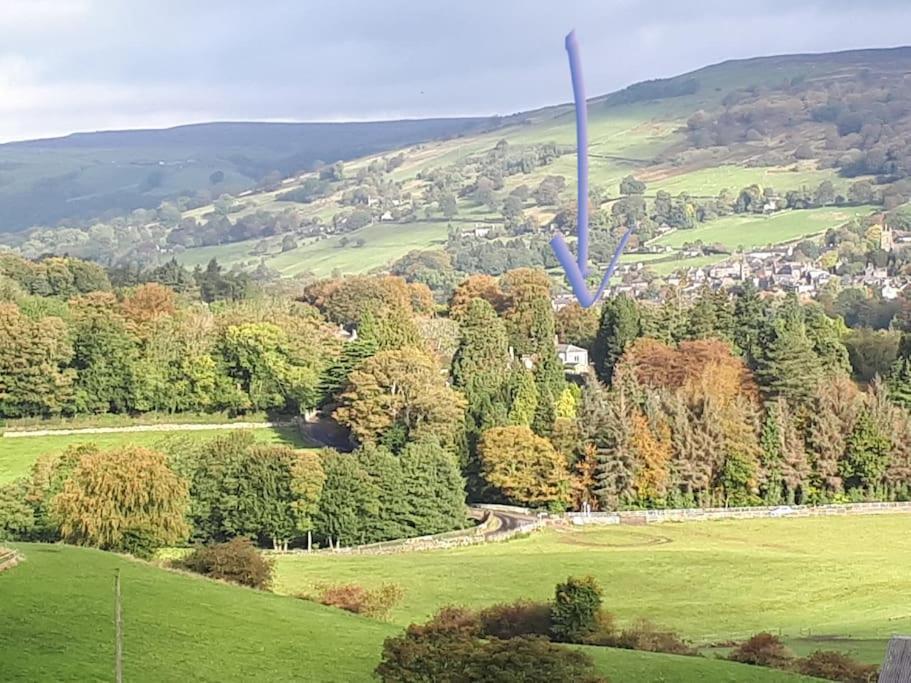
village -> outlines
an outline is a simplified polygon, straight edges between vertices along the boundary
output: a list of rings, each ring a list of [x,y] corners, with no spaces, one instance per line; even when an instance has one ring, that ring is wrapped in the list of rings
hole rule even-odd
[[[841,288],[866,289],[886,300],[895,300],[911,282],[911,277],[892,273],[888,267],[867,263],[863,271],[856,274],[837,275],[837,266],[829,268],[823,266],[818,259],[810,259],[796,250],[794,242],[731,254],[714,264],[698,267],[682,267],[666,277],[657,278],[648,266],[655,261],[632,261],[618,267],[615,277],[616,281],[606,290],[605,297],[623,294],[639,300],[660,300],[665,287],[672,287],[683,297],[694,297],[706,288],[714,291],[736,287],[749,281],[766,296],[779,296],[793,292],[803,300],[813,299],[828,285],[835,283]],[[879,230],[879,248],[889,254],[911,245],[911,232],[897,230],[882,224]],[[714,252],[698,246],[689,246],[677,253],[685,259],[698,257]],[[575,301],[571,294],[560,294],[554,297],[553,303],[555,311]],[[648,247],[642,251],[632,253],[654,254],[656,249]]]

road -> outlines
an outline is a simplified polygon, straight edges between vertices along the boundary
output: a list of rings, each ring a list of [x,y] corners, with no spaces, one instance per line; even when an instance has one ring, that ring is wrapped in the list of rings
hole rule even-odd
[[[504,533],[513,532],[520,529],[524,526],[534,523],[539,519],[536,516],[515,511],[500,509],[493,509],[472,507],[471,510],[472,514],[475,518],[482,519],[483,513],[490,513],[499,523],[493,528],[483,533],[484,539],[492,539]]]

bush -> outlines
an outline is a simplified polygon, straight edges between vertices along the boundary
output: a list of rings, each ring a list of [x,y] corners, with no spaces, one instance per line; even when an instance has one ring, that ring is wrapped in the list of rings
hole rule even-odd
[[[793,659],[794,655],[782,642],[777,636],[766,632],[761,632],[742,643],[727,656],[729,660],[742,663],[775,668],[787,668]]]
[[[481,632],[486,636],[503,639],[508,639],[526,635],[548,636],[551,630],[551,606],[547,603],[520,600],[513,603],[497,604],[482,610],[479,615]]]
[[[480,681],[492,683],[531,683],[539,681],[571,681],[575,683],[607,683],[606,679],[598,676],[590,656],[582,652],[557,645],[538,637],[504,640],[493,639],[487,642],[475,641],[462,676],[456,671],[459,681]]]
[[[598,615],[601,609],[602,591],[596,580],[592,576],[581,578],[569,577],[565,583],[557,584],[555,594],[555,600],[551,608],[551,632],[556,640],[577,643],[582,642],[596,631],[598,624]]]
[[[691,646],[675,632],[671,630],[661,629],[653,623],[646,619],[639,619],[621,633],[614,641],[615,646],[623,648],[643,651],[694,656],[698,654],[697,650]]]
[[[436,683],[465,683],[469,681],[482,681],[488,683],[517,683],[537,681],[572,681],[582,683],[596,683],[605,680],[597,677],[591,658],[586,654],[555,645],[542,638],[480,639],[477,613],[458,607],[449,607],[442,610],[427,624],[411,624],[403,635],[385,639],[381,661],[374,672],[382,681],[390,683],[432,681]]]
[[[613,614],[601,608],[596,617],[596,623],[595,630],[583,640],[585,644],[603,646],[613,646],[616,642],[617,638],[616,634],[615,619]]]
[[[176,565],[208,577],[260,589],[268,589],[271,583],[273,567],[271,562],[262,556],[249,539],[239,537],[227,542],[198,548]]]
[[[797,661],[796,668],[799,673],[809,676],[845,683],[874,683],[878,677],[878,667],[857,662],[844,654],[836,651],[822,651],[818,650],[807,657]]]
[[[339,584],[320,587],[316,601],[324,605],[375,618],[386,618],[391,610],[402,600],[404,592],[402,588],[396,584],[384,584],[378,588],[371,590],[357,584]]]

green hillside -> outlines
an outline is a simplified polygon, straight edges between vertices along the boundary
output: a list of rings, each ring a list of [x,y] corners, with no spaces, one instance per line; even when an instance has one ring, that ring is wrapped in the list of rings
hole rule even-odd
[[[745,638],[764,629],[778,633],[802,655],[816,649],[839,649],[870,662],[880,663],[889,636],[911,630],[911,618],[903,604],[911,592],[911,582],[903,569],[911,559],[911,542],[907,538],[907,515],[889,515],[672,524],[639,528],[619,527],[545,531],[520,540],[441,552],[378,556],[348,556],[286,557],[278,562],[278,589],[287,592],[301,591],[320,581],[361,581],[372,584],[393,581],[409,587],[404,602],[391,616],[399,625],[426,618],[443,604],[454,602],[477,606],[523,598],[548,600],[555,584],[570,575],[594,575],[605,589],[604,606],[615,614],[621,626],[643,616],[677,630],[700,645]]]
[[[174,256],[191,267],[212,259],[269,277],[359,273],[383,268],[413,249],[444,248],[449,233],[492,227],[497,240],[516,237],[528,243],[546,268],[555,265],[546,245],[552,218],[575,201],[575,130],[572,106],[559,105],[495,120],[459,120],[405,123],[380,134],[380,124],[354,124],[346,150],[329,154],[323,147],[336,139],[327,133],[315,146],[314,129],[270,129],[265,142],[245,128],[232,135],[210,133],[201,152],[194,127],[158,141],[149,130],[140,139],[174,159],[224,159],[240,165],[256,155],[234,148],[249,144],[271,161],[279,151],[283,178],[249,182],[228,172],[220,183],[200,182],[187,180],[166,162],[153,172],[163,174],[141,205],[153,207],[164,197],[171,200],[159,209],[116,220],[90,221],[71,230],[52,228],[6,238],[29,257],[51,252],[104,260],[160,263]],[[713,201],[724,189],[733,196],[750,184],[775,193],[781,206],[788,192],[806,189],[811,195],[822,182],[830,182],[833,195],[822,205],[836,222],[843,213],[860,215],[890,192],[892,205],[910,198],[903,150],[911,138],[911,93],[902,77],[911,67],[911,48],[731,60],[672,78],[641,83],[589,101],[589,155],[594,214],[611,215],[618,205],[620,180],[631,175],[645,184],[644,199],[651,205],[660,191],[696,204]],[[49,152],[42,142],[0,147],[0,201],[28,182],[29,172],[3,173],[27,163],[15,155],[40,154],[43,163],[60,163],[59,176],[31,180],[54,196],[57,181],[67,186],[71,163],[59,161],[58,155],[94,154],[99,138],[57,141]],[[90,198],[106,209],[121,205],[104,193],[133,192],[143,183],[115,163],[104,167],[110,178],[68,190],[68,204],[78,207]],[[796,211],[794,217],[761,225],[748,242],[762,246],[825,229],[810,211]],[[737,220],[727,225],[713,216],[664,240],[665,244],[696,240],[698,230],[744,232]],[[480,188],[496,155],[509,156],[505,174],[493,180],[493,190]],[[557,196],[545,201],[534,192],[545,178],[562,177]],[[592,237],[593,251],[610,253],[614,238],[606,230]],[[686,264],[677,253],[654,268],[660,275]],[[311,160],[348,160],[337,169],[300,163],[307,154]],[[506,201],[515,190],[523,193],[514,217],[506,218]],[[872,193],[852,195],[851,186],[864,178],[872,182]],[[181,184],[203,191],[192,198],[173,196]],[[865,122],[874,122],[883,134],[859,133]],[[657,222],[641,236],[645,241],[657,235]],[[110,153],[133,154],[127,143]],[[731,233],[725,244],[745,243]],[[199,196],[220,197],[206,204]],[[282,148],[283,134],[293,141]]]
[[[15,544],[25,561],[0,575],[0,599],[4,608],[0,625],[0,657],[3,681],[72,680],[110,680],[113,674],[113,575],[118,568],[122,578],[124,633],[124,679],[131,681],[282,681],[345,682],[370,681],[385,638],[400,628],[299,600],[213,582],[197,577],[170,572],[146,564],[96,550],[57,545]],[[586,647],[612,681],[759,682],[810,680],[773,671],[725,662]]]

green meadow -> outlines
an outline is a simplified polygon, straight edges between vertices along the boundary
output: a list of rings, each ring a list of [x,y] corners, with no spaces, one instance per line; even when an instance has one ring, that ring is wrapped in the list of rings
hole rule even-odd
[[[4,612],[0,624],[0,658],[3,681],[110,681],[114,670],[113,583],[115,571],[121,574],[124,630],[124,680],[155,683],[163,681],[300,681],[354,683],[376,680],[371,673],[378,662],[384,638],[401,632],[400,625],[372,620],[293,598],[214,582],[96,550],[58,545],[12,544],[25,557],[20,564],[0,574],[0,601]],[[696,683],[766,683],[813,680],[771,670],[706,658],[690,658],[613,649],[585,647],[602,672],[613,681]],[[453,556],[454,568],[460,565],[458,555]],[[442,579],[432,582],[442,588]]]
[[[555,584],[570,575],[594,575],[605,589],[605,607],[615,614],[621,626],[641,616],[673,628],[703,647],[766,630],[781,634],[796,651],[804,654],[816,649],[840,649],[871,662],[880,662],[890,634],[911,632],[911,614],[906,607],[911,597],[909,516],[889,515],[670,524],[641,527],[606,527],[580,530],[549,530],[509,542],[451,550],[380,556],[325,555],[282,557],[277,563],[277,589],[288,594],[303,591],[318,583],[355,581],[369,586],[393,581],[405,587],[405,599],[391,617],[399,626],[426,618],[442,605],[455,603],[476,607],[523,598],[550,599]]]
[[[17,437],[0,437],[0,485],[27,474],[33,462],[42,454],[63,452],[68,446],[93,443],[102,448],[108,448],[130,444],[152,447],[175,435],[183,435],[195,439],[205,439],[226,433],[225,429],[212,429],[212,430],[91,433],[60,435]],[[263,427],[251,430],[256,439],[264,443],[286,443],[300,448],[308,446],[295,427]]]

